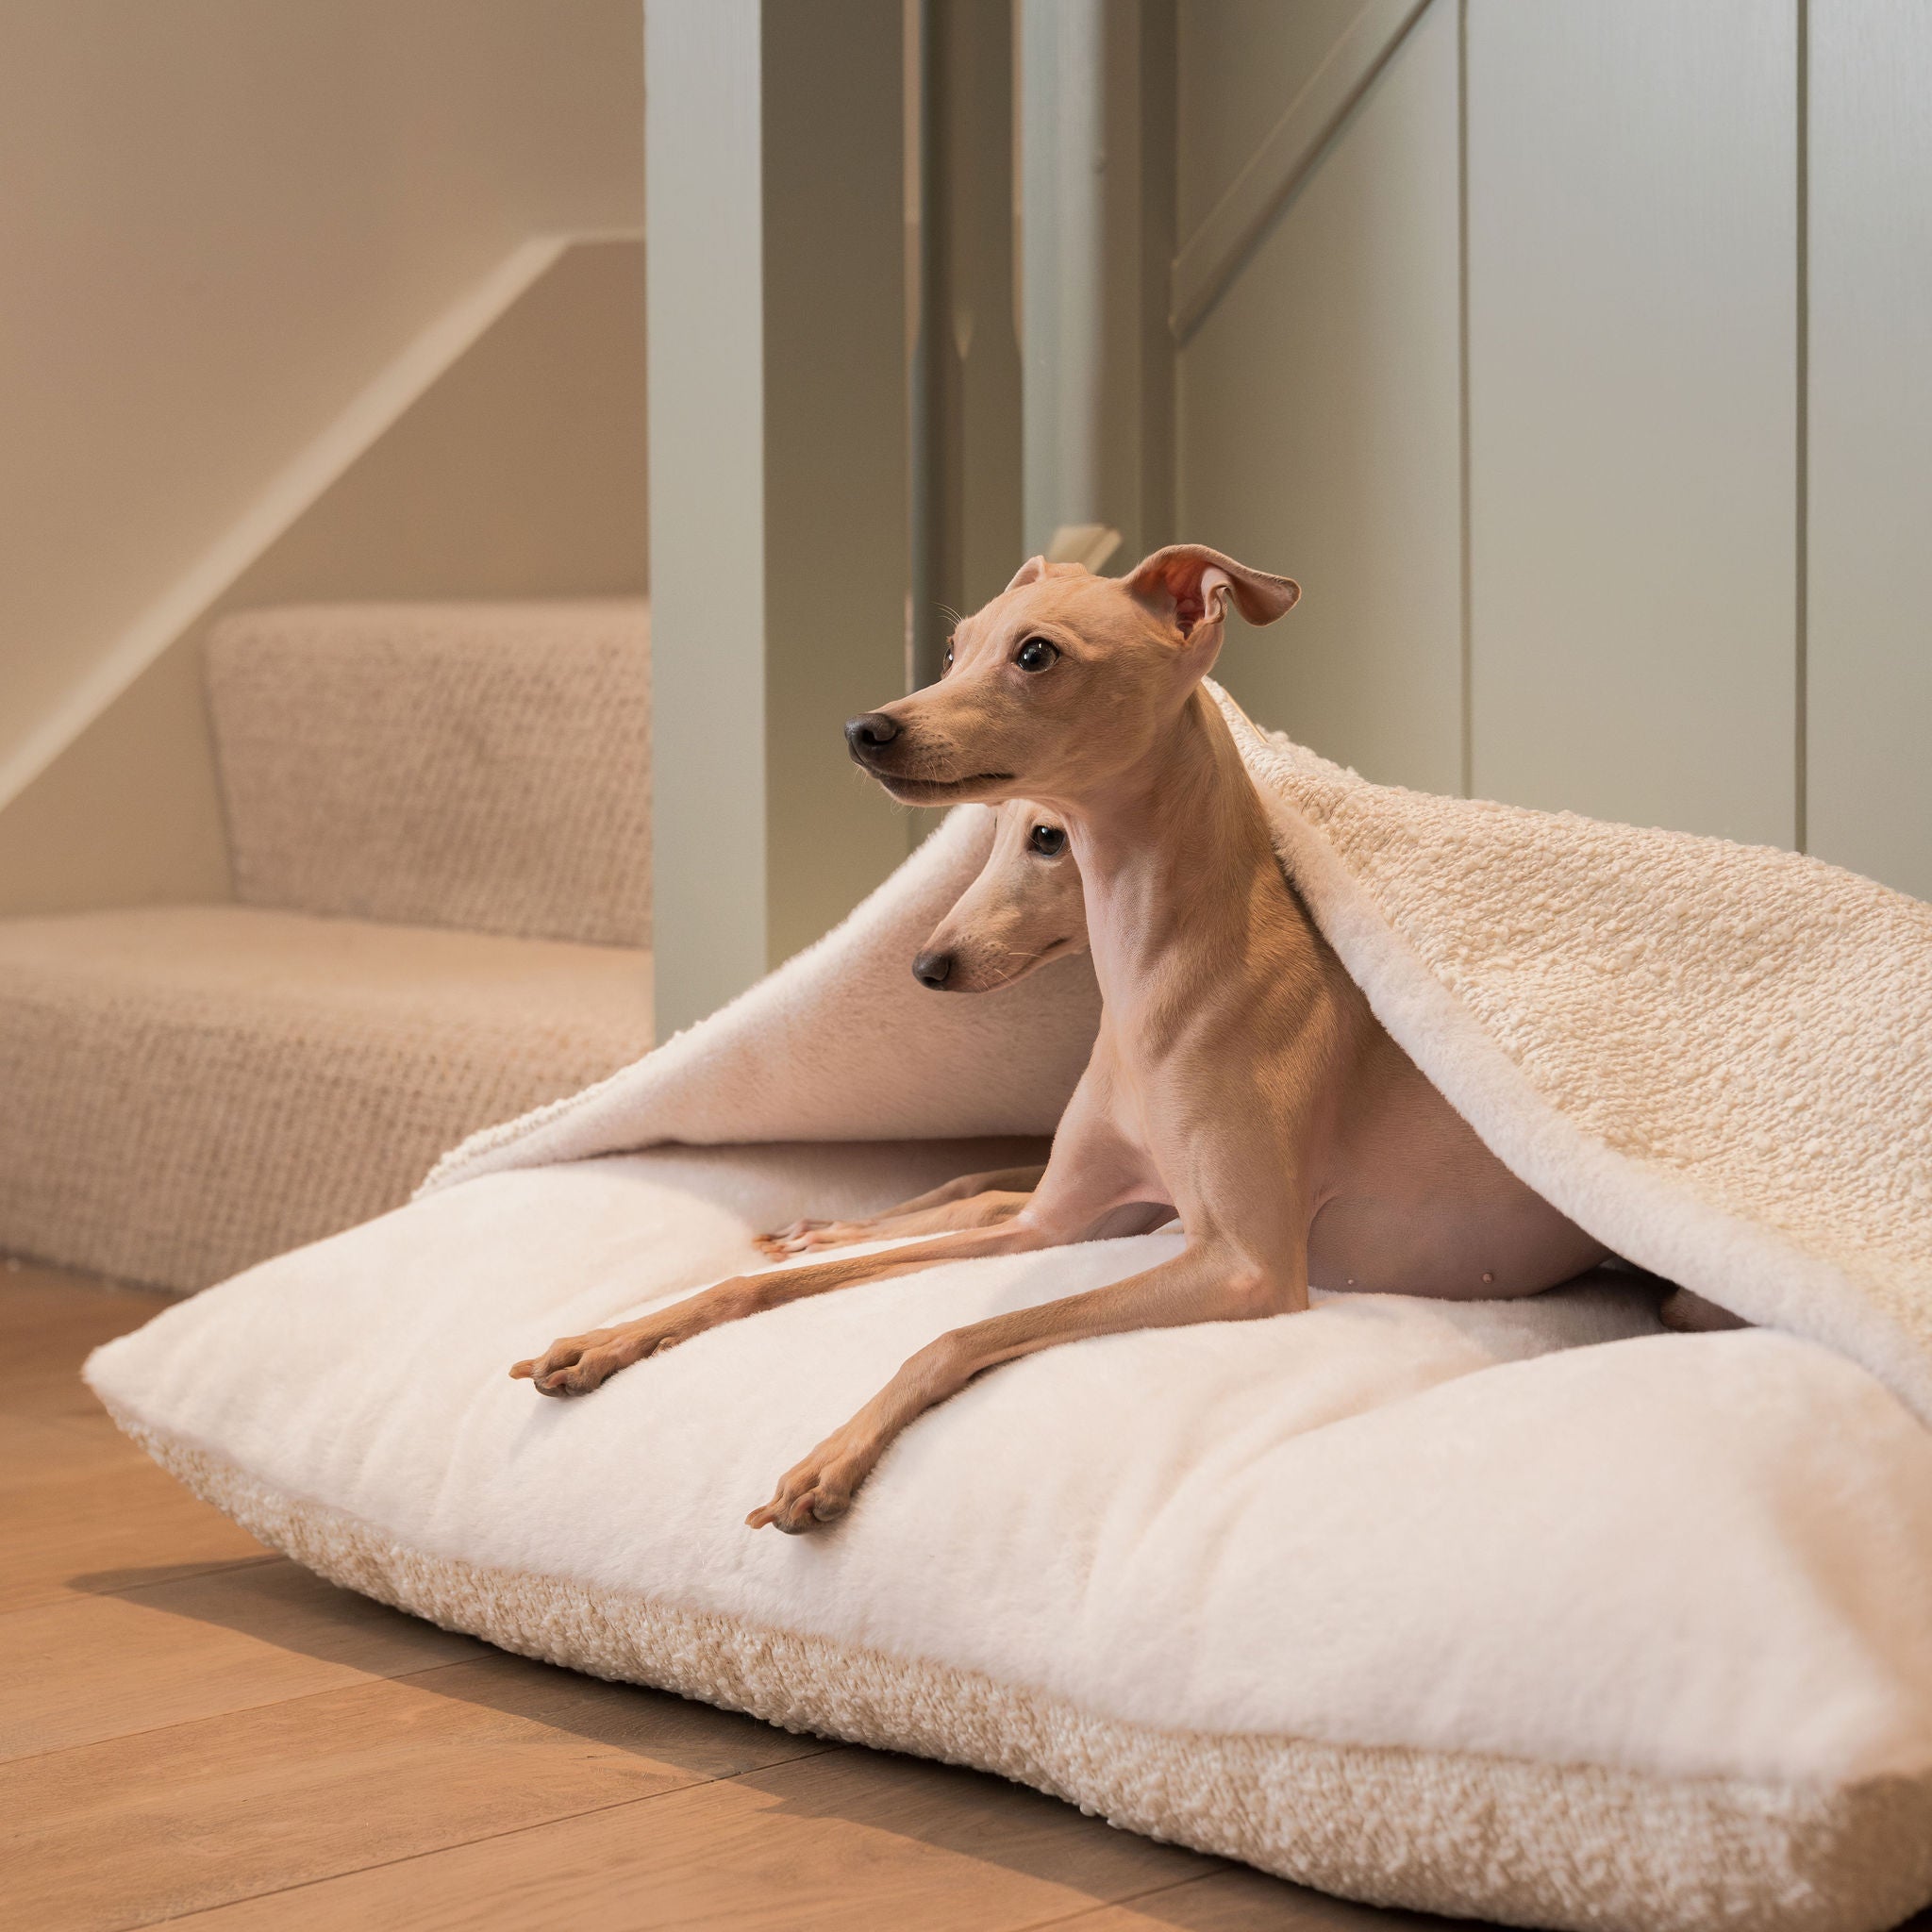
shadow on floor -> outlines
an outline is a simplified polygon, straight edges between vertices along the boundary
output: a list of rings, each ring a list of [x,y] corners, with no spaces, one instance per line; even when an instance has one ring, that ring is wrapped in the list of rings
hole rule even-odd
[[[1065,1882],[1071,1834],[1099,1833],[1093,1851],[1114,1872],[1124,1862],[1131,1910],[1150,1924],[1191,1932],[1274,1925],[1292,1932],[1423,1932],[1453,1922],[1349,1905],[1212,1857],[1119,1833],[1029,1788],[972,1770],[783,1731],[759,1720],[634,1685],[607,1682],[465,1641],[455,1657],[393,1658],[375,1670],[425,1692],[471,1704],[681,1771],[693,1779],[730,1778],[771,1798],[774,1814],[841,1819],[1039,1878]],[[119,1598],[327,1662],[348,1662],[386,1637],[405,1645],[427,1635],[423,1622],[337,1587],[267,1552],[224,1567],[179,1565],[99,1571],[72,1577],[73,1590]]]

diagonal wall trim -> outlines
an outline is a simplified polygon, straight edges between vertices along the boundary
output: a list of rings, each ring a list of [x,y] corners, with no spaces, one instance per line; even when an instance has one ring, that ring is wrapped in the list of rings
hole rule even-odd
[[[586,242],[641,240],[641,230],[551,232],[527,238],[404,347],[318,435],[296,454],[210,546],[114,638],[25,737],[0,756],[0,808],[19,794],[359,458],[375,444],[425,391],[574,246]]]
[[[1306,177],[1332,135],[1425,10],[1430,0],[1368,0],[1223,196],[1179,251],[1170,282],[1170,325],[1179,342],[1190,338],[1239,271],[1264,228]]]

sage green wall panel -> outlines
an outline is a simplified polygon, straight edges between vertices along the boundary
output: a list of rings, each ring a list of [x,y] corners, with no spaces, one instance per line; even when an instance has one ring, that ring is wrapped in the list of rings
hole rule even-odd
[[[1180,236],[1184,241],[1222,196],[1360,10],[1360,0],[1177,0],[1177,209]]]
[[[1796,827],[1797,7],[1766,0],[1618,0],[1617,6],[1470,0],[1467,27],[1473,785],[1477,794],[1789,845]]]
[[[1932,10],[1920,0],[1810,0],[1809,297],[1808,847],[1818,855],[1932,900]]]
[[[1457,308],[1457,14],[1439,0],[1395,54],[1234,281],[1180,352],[1178,375],[1178,533],[1300,579],[1305,601],[1285,622],[1257,633],[1234,624],[1221,675],[1253,716],[1378,779],[1453,792],[1460,786],[1460,551]],[[1283,39],[1272,54],[1256,47],[1256,67],[1274,72],[1293,23],[1289,9],[1257,9],[1251,32],[1274,21]],[[1183,27],[1200,31],[1199,10],[1183,8]]]

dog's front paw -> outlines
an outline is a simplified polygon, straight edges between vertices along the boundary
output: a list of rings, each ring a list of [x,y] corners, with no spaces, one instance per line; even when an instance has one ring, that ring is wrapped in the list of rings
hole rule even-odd
[[[855,1492],[877,1460],[879,1448],[868,1434],[848,1425],[824,1442],[782,1478],[771,1502],[750,1513],[745,1520],[749,1527],[775,1526],[789,1534],[804,1534],[840,1519],[849,1510]]]
[[[641,1324],[558,1340],[541,1357],[517,1362],[508,1372],[513,1379],[530,1379],[541,1393],[560,1397],[584,1394],[595,1390],[611,1375],[651,1353],[662,1343]]]

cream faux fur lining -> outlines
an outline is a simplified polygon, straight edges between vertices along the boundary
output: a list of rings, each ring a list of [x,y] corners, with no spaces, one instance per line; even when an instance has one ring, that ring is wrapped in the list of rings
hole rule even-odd
[[[398,1543],[377,1526],[295,1496],[110,1403],[116,1424],[183,1483],[268,1543],[338,1584],[506,1649],[612,1680],[648,1684],[798,1730],[967,1765],[1032,1786],[1120,1825],[1368,1903],[1585,1932],[1884,1932],[1932,1894],[1932,1776],[1814,1790],[1727,1780],[1665,1779],[1617,1770],[1241,1734],[1173,1733],[1120,1722],[981,1674],[684,1608],[647,1596],[466,1563]]]

